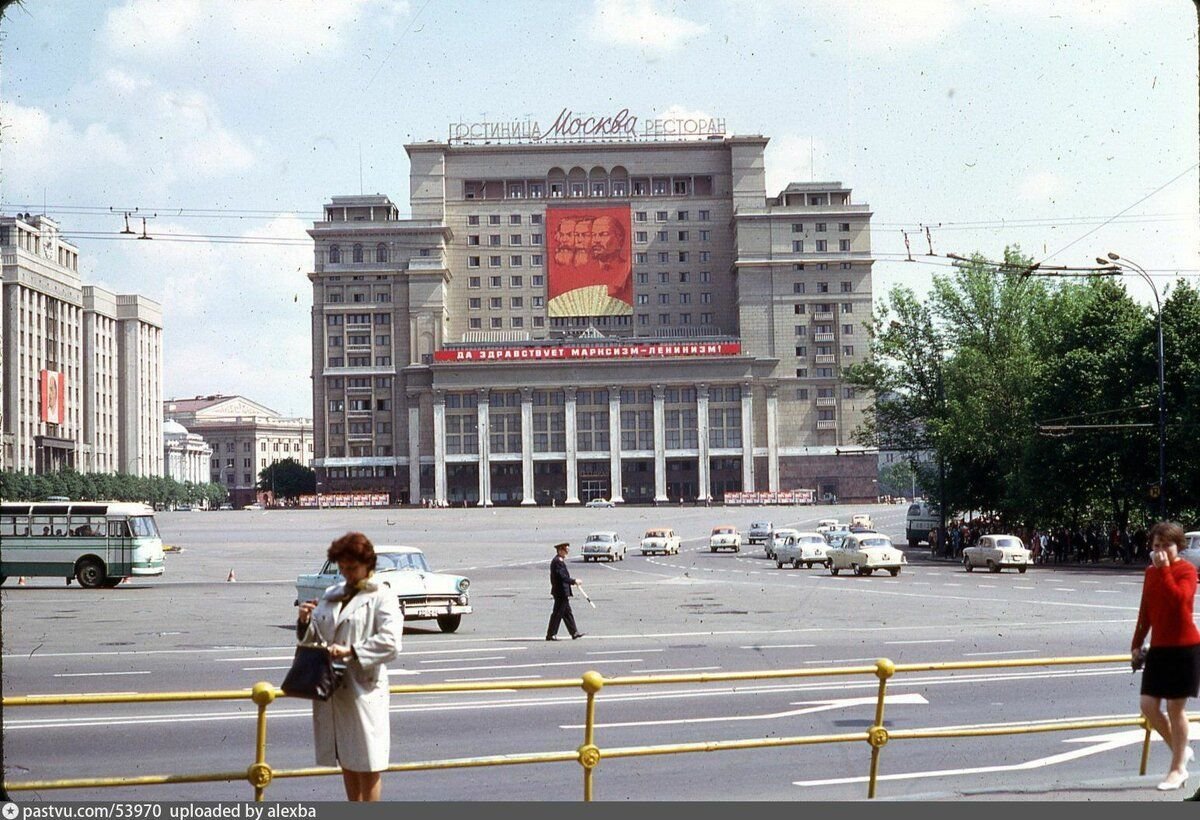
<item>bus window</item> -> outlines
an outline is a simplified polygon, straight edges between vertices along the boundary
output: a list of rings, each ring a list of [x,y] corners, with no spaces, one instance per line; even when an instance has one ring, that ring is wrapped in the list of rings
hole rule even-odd
[[[50,524],[50,516],[34,515],[32,518],[32,534],[36,536],[52,535]]]
[[[159,533],[156,526],[154,518],[150,516],[136,516],[129,519],[129,522],[135,536],[142,537],[158,537]]]
[[[59,536],[67,535],[68,529],[68,520],[66,516],[52,516],[51,523],[54,535]]]
[[[0,516],[0,537],[8,536],[11,537],[16,535],[16,520],[15,516],[6,516]]]
[[[129,529],[126,521],[122,520],[113,520],[108,522],[108,537],[115,538],[129,537]]]

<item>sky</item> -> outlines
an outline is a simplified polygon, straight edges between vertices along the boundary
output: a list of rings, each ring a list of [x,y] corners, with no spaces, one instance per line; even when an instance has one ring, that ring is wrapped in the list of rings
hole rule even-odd
[[[123,293],[137,292],[163,304],[165,398],[238,393],[289,416],[311,417],[311,241],[305,233],[332,196],[381,192],[408,214],[407,142],[446,139],[450,123],[533,119],[548,126],[563,108],[600,117],[626,108],[641,119],[682,114],[724,118],[728,134],[765,134],[768,195],[792,181],[840,181],[871,206],[875,301],[899,285],[926,292],[933,276],[947,274],[950,253],[999,259],[1011,244],[1045,265],[1082,266],[1111,250],[1149,270],[1161,295],[1180,276],[1200,285],[1200,196],[1196,6],[1186,0],[1004,0],[1000,2],[821,0],[479,0],[31,0],[8,9],[0,26],[0,213],[48,213],[79,248],[82,281]],[[1150,288],[1131,277],[1129,292],[1149,305]]]

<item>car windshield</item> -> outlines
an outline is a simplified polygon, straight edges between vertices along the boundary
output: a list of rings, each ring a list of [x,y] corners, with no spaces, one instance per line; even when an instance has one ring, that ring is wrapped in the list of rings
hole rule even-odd
[[[757,522],[751,524],[751,528],[756,529],[770,529],[771,527],[770,522]]]
[[[1018,539],[1014,537],[1009,538],[1001,538],[995,539],[995,545],[999,548],[1022,548],[1023,546],[1022,542]]]
[[[376,571],[404,571],[427,572],[431,571],[426,562],[424,554],[419,552],[412,553],[376,553]],[[325,575],[340,575],[336,562],[326,561],[320,574]]]
[[[130,526],[135,537],[159,537],[159,533],[154,518],[150,516],[134,516],[129,519]]]
[[[726,534],[732,534],[734,531],[734,529],[730,527],[718,527],[713,530],[713,535]]]
[[[613,536],[603,533],[597,533],[589,536],[587,540],[594,542],[610,542],[613,540]]]
[[[863,547],[888,547],[892,546],[890,541],[886,538],[880,537],[878,538],[870,538],[860,539],[859,543]]]
[[[648,530],[644,537],[649,538],[661,538],[668,537],[668,533],[663,530]]]
[[[824,544],[825,540],[818,536],[808,536],[801,539],[801,543],[812,544]]]

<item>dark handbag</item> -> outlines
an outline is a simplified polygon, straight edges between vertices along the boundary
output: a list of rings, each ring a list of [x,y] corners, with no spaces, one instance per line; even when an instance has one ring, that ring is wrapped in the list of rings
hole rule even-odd
[[[309,643],[308,638],[313,632],[311,623],[302,643],[297,645],[292,664],[280,687],[285,695],[312,700],[327,701],[340,684],[345,667],[334,663],[328,648],[322,643]]]

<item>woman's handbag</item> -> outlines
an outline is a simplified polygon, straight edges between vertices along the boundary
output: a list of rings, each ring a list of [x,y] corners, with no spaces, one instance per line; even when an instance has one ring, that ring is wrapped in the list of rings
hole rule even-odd
[[[322,642],[309,642],[314,630],[310,620],[309,628],[301,642],[297,645],[292,664],[280,687],[285,695],[313,700],[328,701],[340,683],[345,666],[335,664],[326,645]]]

